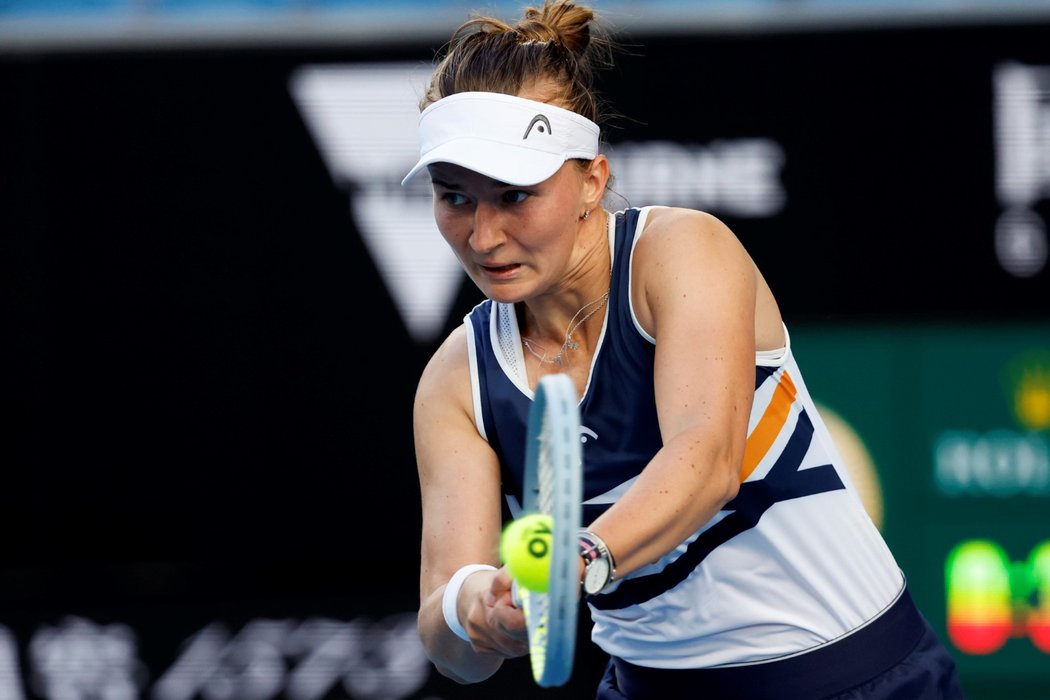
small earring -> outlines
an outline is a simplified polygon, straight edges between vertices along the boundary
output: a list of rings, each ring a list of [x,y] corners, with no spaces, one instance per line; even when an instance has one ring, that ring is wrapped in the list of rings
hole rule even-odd
[[[580,218],[585,221],[589,219],[590,211],[591,210],[585,210],[583,214]]]

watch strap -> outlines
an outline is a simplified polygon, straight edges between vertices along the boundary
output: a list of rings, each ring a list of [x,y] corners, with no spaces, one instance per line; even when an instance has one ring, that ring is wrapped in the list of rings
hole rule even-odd
[[[581,528],[578,533],[579,548],[586,567],[590,567],[592,563],[600,559],[606,560],[608,564],[608,577],[602,589],[608,587],[615,578],[615,561],[610,549],[601,537],[586,529]]]

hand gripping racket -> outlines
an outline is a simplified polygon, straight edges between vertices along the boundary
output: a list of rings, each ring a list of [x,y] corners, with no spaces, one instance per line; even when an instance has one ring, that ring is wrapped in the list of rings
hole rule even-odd
[[[551,374],[540,378],[530,411],[526,441],[523,504],[525,513],[550,514],[553,524],[551,561],[547,593],[539,593],[515,586],[527,625],[533,676],[539,687],[562,686],[570,677],[573,665],[577,627],[579,572],[578,532],[582,516],[582,453],[578,399],[573,381],[567,374]]]

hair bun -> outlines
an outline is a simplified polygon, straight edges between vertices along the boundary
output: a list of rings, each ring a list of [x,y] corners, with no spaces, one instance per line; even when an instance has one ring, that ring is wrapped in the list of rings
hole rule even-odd
[[[586,52],[591,40],[590,24],[595,18],[594,10],[568,2],[554,2],[546,1],[542,8],[530,7],[526,9],[523,18],[515,27],[515,31],[524,41],[553,42],[560,44],[574,54],[582,54]]]
[[[515,24],[476,12],[456,29],[445,47],[420,103],[420,110],[446,96],[469,91],[494,92],[517,96],[524,90],[533,90],[532,98],[571,110],[598,124],[603,124],[602,103],[594,87],[595,71],[611,66],[613,44],[602,26],[595,10],[568,0],[545,0],[541,6],[527,8]]]

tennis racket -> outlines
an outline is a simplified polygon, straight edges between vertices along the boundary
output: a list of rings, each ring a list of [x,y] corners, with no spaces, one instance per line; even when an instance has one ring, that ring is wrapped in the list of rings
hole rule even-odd
[[[537,593],[515,585],[516,594],[527,624],[531,666],[535,682],[542,687],[561,686],[568,680],[572,671],[577,631],[579,572],[578,532],[582,516],[582,453],[578,399],[573,381],[567,374],[550,374],[539,380],[529,415],[526,443],[523,505],[525,513],[543,513],[551,516],[553,524],[551,561],[547,593]]]

